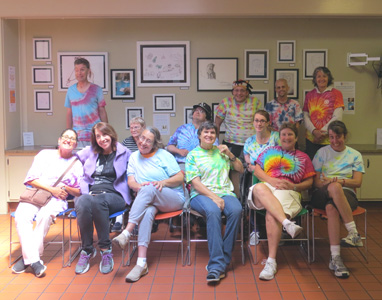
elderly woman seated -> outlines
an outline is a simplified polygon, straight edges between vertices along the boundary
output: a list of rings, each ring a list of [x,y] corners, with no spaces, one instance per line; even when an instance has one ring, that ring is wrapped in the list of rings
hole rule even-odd
[[[151,236],[151,232],[152,226],[155,216],[158,212],[169,212],[178,210],[183,207],[184,201],[183,181],[184,177],[173,155],[163,149],[163,145],[161,141],[161,137],[158,129],[151,127],[147,127],[142,133],[139,138],[138,145],[138,150],[131,155],[128,166],[127,173],[129,186],[137,195],[132,206],[129,216],[129,220],[126,229],[118,236],[113,239],[114,243],[123,249],[125,248],[136,225],[139,225],[138,240],[138,258],[136,266],[132,269],[126,277],[126,282],[135,282],[148,273],[147,256],[147,251]]]
[[[302,228],[291,221],[300,211],[302,207],[300,203],[301,196],[299,192],[307,189],[311,187],[313,182],[313,178],[315,174],[312,163],[307,155],[300,151],[295,149],[295,145],[297,141],[297,130],[294,124],[285,124],[280,127],[280,136],[281,146],[277,146],[269,147],[259,155],[256,161],[255,171],[255,175],[261,182],[256,184],[250,188],[248,203],[251,207],[259,210],[266,209],[266,225],[269,255],[264,268],[258,277],[263,280],[269,280],[273,279],[277,269],[276,257],[278,245],[280,240],[283,226],[287,233],[293,238],[301,232]]]

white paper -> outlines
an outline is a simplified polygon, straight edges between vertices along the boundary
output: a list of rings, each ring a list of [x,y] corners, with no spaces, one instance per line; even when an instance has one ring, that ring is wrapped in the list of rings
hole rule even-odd
[[[377,128],[377,145],[382,145],[382,128]]]
[[[160,131],[161,135],[170,135],[170,115],[168,114],[153,114],[153,126],[157,128]]]
[[[340,90],[343,96],[344,102],[344,114],[355,114],[355,101],[356,103],[355,94],[355,82],[334,82],[334,88]]]
[[[13,66],[8,66],[8,85],[9,89],[16,89],[16,84],[15,71],[15,67]]]
[[[34,137],[33,132],[23,132],[23,145],[26,146],[34,146]]]

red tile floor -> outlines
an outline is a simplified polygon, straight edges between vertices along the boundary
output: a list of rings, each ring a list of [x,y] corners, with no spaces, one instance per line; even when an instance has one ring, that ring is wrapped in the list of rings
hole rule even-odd
[[[75,275],[74,268],[76,260],[71,267],[61,268],[61,251],[58,245],[51,245],[46,248],[43,259],[48,267],[44,278],[36,278],[31,273],[13,274],[8,267],[9,251],[9,215],[0,215],[0,299],[68,299],[72,300],[79,299],[183,299],[294,299],[382,299],[382,203],[362,203],[368,210],[368,231],[369,263],[365,262],[357,249],[342,249],[342,256],[351,273],[349,279],[337,279],[328,268],[329,248],[327,240],[319,240],[316,245],[316,261],[310,265],[307,261],[306,255],[297,243],[288,243],[279,248],[277,260],[278,264],[278,272],[275,279],[269,282],[259,281],[258,276],[263,267],[261,263],[254,265],[250,263],[247,251],[245,265],[241,265],[241,256],[238,245],[235,248],[232,263],[225,279],[215,285],[207,285],[205,279],[206,275],[205,266],[208,260],[208,251],[205,243],[193,243],[192,250],[191,265],[182,267],[179,244],[151,243],[148,253],[149,274],[134,284],[124,282],[125,276],[132,267],[122,267],[121,251],[115,249],[114,254],[115,264],[113,272],[107,275],[101,274],[98,269],[100,255],[91,261],[91,267],[88,273],[81,275]],[[62,221],[58,219],[56,224],[52,226],[46,240],[59,239],[62,229]],[[321,235],[327,236],[325,222],[316,218],[316,226]],[[155,237],[160,237],[169,233],[167,224],[161,223]],[[260,249],[260,261],[266,257],[266,242],[262,242]],[[134,265],[137,255],[133,259]]]

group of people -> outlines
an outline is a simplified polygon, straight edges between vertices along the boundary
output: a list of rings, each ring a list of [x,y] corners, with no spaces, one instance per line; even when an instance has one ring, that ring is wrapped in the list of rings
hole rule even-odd
[[[75,61],[75,72],[78,83],[69,88],[65,105],[68,109],[67,122],[68,128],[58,138],[58,150],[43,150],[36,157],[24,183],[51,192],[52,198],[46,206],[39,208],[28,203],[20,203],[16,211],[16,224],[22,248],[22,257],[11,269],[16,273],[24,272],[29,266],[38,278],[44,274],[46,267],[40,258],[43,252],[43,240],[56,215],[67,208],[66,198],[71,195],[75,198],[75,208],[82,242],[80,256],[75,269],[77,275],[89,271],[90,261],[97,253],[93,243],[93,232],[96,227],[101,258],[99,268],[101,273],[110,273],[114,266],[112,245],[124,249],[138,225],[138,257],[136,265],[126,276],[126,282],[135,282],[148,273],[147,254],[155,215],[159,212],[167,212],[181,209],[185,201],[184,183],[191,184],[190,206],[206,218],[208,246],[210,257],[207,266],[207,282],[217,282],[226,276],[242,215],[242,205],[234,192],[235,181],[230,174],[242,174],[246,168],[256,179],[248,195],[248,205],[255,209],[266,209],[266,225],[269,252],[265,266],[258,277],[264,280],[271,280],[277,272],[276,255],[282,228],[294,239],[303,229],[291,220],[301,211],[301,191],[314,187],[312,205],[327,211],[331,257],[329,267],[337,277],[348,277],[349,273],[340,256],[340,246],[363,246],[351,213],[358,206],[354,189],[361,185],[364,168],[360,153],[346,146],[345,141],[348,133],[345,124],[341,121],[343,105],[342,94],[330,86],[334,78],[326,67],[316,68],[313,78],[314,89],[308,93],[302,111],[297,101],[288,98],[288,85],[285,79],[276,80],[277,98],[268,103],[263,111],[259,101],[250,95],[252,86],[246,81],[240,80],[233,82],[232,96],[222,100],[218,107],[214,124],[210,106],[203,102],[193,106],[192,123],[180,126],[171,138],[165,151],[158,129],[147,126],[140,116],[129,121],[131,136],[120,143],[113,127],[108,123],[102,91],[87,80],[90,70],[89,63],[82,58]],[[110,237],[109,215],[125,209],[126,205],[131,207],[126,228],[111,241]],[[296,149],[299,124],[304,120],[307,130],[307,154]],[[79,159],[56,187],[51,186],[74,159]],[[340,239],[340,216],[349,232],[347,238]],[[221,126],[224,121],[227,131],[221,144],[218,140]],[[225,230],[222,236],[222,213],[226,218]],[[75,153],[79,140],[85,148]],[[123,220],[117,219],[115,224],[122,224]],[[87,116],[88,125],[82,126]],[[33,231],[33,219],[37,225]]]

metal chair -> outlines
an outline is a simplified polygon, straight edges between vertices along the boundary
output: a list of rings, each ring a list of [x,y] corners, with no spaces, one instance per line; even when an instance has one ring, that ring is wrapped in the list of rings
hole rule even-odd
[[[361,247],[356,247],[360,253],[364,258],[367,263],[368,261],[368,257],[367,236],[367,211],[366,209],[359,206],[352,212],[353,217],[364,215],[364,236],[361,235],[361,238],[364,242],[364,252],[361,251]],[[314,214],[312,218],[313,243],[312,245],[313,247],[313,262],[315,259],[315,240],[314,236],[315,236],[314,215],[318,215],[321,219],[326,219],[328,218],[325,210],[315,208],[314,210]],[[356,221],[356,218],[353,219]]]

